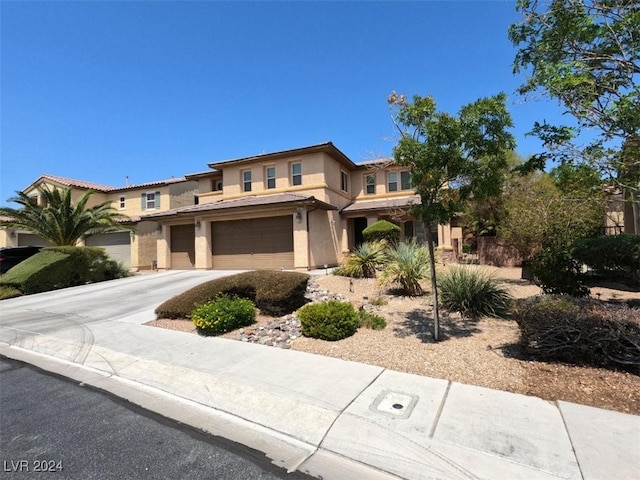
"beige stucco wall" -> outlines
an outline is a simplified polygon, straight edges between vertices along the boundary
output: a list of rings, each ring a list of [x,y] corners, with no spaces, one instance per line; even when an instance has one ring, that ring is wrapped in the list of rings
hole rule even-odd
[[[332,266],[338,264],[342,258],[344,226],[337,211],[316,210],[309,213],[309,267],[314,268],[322,267],[326,264]]]
[[[15,232],[15,230],[6,228],[0,228],[0,247],[10,247],[17,246],[18,236]]]
[[[171,184],[168,186],[169,204],[170,209],[193,205],[198,192],[199,184],[198,182],[188,181],[190,182],[183,182]]]
[[[157,230],[158,222],[144,221],[136,224],[136,229],[131,241],[131,269],[135,271],[152,269],[153,262],[157,257],[158,234]]]
[[[113,192],[109,193],[109,199],[112,203],[112,207],[120,213],[129,216],[133,216],[152,213],[159,211],[163,211],[183,206],[193,205],[198,186],[197,182],[186,182],[159,186],[152,186],[143,188]],[[160,208],[142,210],[141,193],[155,193],[160,192]],[[120,210],[120,197],[125,197],[125,208]]]
[[[25,189],[24,193],[29,196],[33,196],[38,195],[37,187],[44,186],[51,190],[54,189],[67,188],[52,182],[42,181],[30,188]],[[87,202],[87,206],[90,207],[94,206],[109,200],[109,198],[104,192],[94,192]],[[71,196],[72,202],[76,202],[89,190],[85,189],[73,188]]]

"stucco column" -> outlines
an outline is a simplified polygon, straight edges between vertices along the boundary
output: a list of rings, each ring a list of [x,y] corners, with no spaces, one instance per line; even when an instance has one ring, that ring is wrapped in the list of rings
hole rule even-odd
[[[170,241],[169,239],[170,227],[165,225],[159,224],[157,231],[157,268],[160,270],[165,270],[170,268]]]
[[[345,254],[349,253],[349,241],[348,222],[348,218],[340,218],[339,223],[341,235],[340,244],[341,251],[336,253],[338,253],[338,261],[342,260],[339,254],[345,255]]]
[[[129,233],[130,239],[130,271],[136,272],[141,270],[140,262],[139,249],[139,244],[138,237],[135,230],[131,230]]]
[[[18,240],[18,235],[15,230],[6,228],[2,228],[0,231],[0,247],[12,247],[17,246]]]
[[[294,258],[294,269],[309,269],[309,236],[307,228],[307,218],[306,209],[299,207],[300,216],[297,212],[293,214],[293,236]],[[300,220],[298,222],[298,216]]]
[[[212,233],[211,222],[196,218],[195,223],[195,269],[212,269]]]

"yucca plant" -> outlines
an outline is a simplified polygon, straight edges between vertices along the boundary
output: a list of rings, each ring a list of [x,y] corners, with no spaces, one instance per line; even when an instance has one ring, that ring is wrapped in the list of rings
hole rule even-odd
[[[376,270],[386,261],[386,242],[379,241],[377,242],[365,242],[358,246],[353,252],[349,254],[342,266],[336,269],[335,273],[344,276],[360,278],[372,278],[376,276]]]
[[[429,254],[426,246],[420,245],[413,238],[411,241],[399,243],[396,247],[388,251],[387,256],[387,261],[382,272],[380,279],[381,283],[385,285],[392,283],[398,283],[405,292],[410,295],[419,295],[423,293],[420,283],[423,279],[428,278],[430,271]]]
[[[467,267],[454,267],[447,272],[439,276],[438,281],[441,305],[449,311],[458,312],[474,319],[478,319],[484,316],[503,318],[509,314],[513,299],[507,291],[499,286],[497,280],[485,271]]]

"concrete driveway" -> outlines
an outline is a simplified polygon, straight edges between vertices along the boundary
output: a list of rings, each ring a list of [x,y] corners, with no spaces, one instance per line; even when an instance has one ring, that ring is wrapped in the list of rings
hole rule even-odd
[[[115,321],[141,324],[155,319],[155,308],[168,299],[198,284],[239,272],[222,270],[198,271],[170,271],[134,276],[126,278],[9,299],[2,301],[0,312],[0,322],[4,336],[8,328],[33,333],[49,333],[70,327],[85,326],[99,322]]]

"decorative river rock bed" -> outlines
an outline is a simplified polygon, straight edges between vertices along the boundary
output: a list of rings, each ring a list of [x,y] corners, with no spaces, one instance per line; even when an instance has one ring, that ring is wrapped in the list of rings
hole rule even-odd
[[[282,317],[276,318],[264,325],[246,327],[240,330],[236,338],[241,341],[289,349],[293,340],[301,336],[300,322],[295,312]],[[332,300],[343,301],[347,301],[342,295],[331,293],[326,290],[321,290],[318,284],[311,279],[308,284],[305,296],[310,302],[319,302]]]

